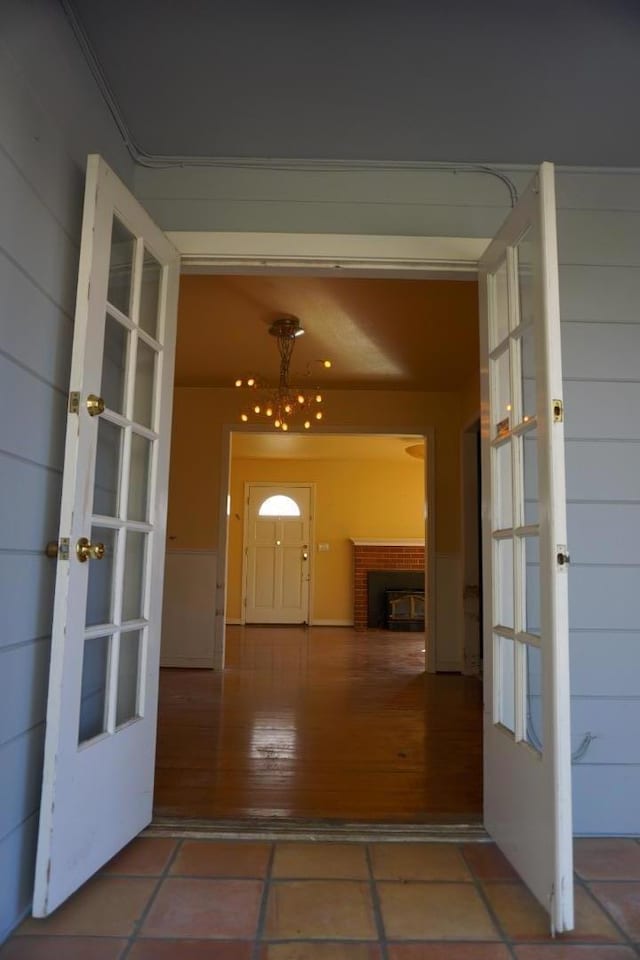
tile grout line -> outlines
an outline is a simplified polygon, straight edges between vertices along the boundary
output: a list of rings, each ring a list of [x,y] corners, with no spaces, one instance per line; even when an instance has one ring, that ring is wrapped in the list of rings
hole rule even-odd
[[[156,899],[162,885],[169,875],[169,872],[184,842],[185,841],[179,839],[171,855],[168,859],[162,872],[157,878],[156,884],[143,911],[142,911],[138,920],[134,923],[132,931],[128,938],[128,942],[118,960],[126,960],[130,953],[132,948],[138,939],[138,935],[144,924]]]
[[[380,898],[376,880],[374,873],[370,843],[364,845],[366,859],[368,870],[368,878],[373,912],[378,936],[377,938],[382,960],[388,960],[388,948]]]
[[[484,888],[483,882],[476,874],[471,863],[466,858],[464,853],[463,844],[458,844],[458,850],[463,861],[468,870],[471,877],[471,882],[483,904],[501,939],[499,940],[506,948],[512,960],[516,960],[515,949],[516,945],[508,936],[490,902]]]
[[[262,949],[264,929],[266,924],[267,911],[271,886],[274,862],[276,850],[276,843],[272,842],[266,871],[264,875],[264,884],[260,906],[258,914],[258,918],[253,947],[251,953],[252,960],[259,960]]]
[[[576,887],[582,887],[590,898],[602,911],[621,938],[621,943],[633,949],[636,953],[640,952],[636,942],[632,939],[631,935],[627,933],[606,906],[597,896],[590,886],[591,881],[587,881],[575,874],[574,879]],[[620,880],[616,883],[629,882],[633,883],[638,881],[622,881]],[[607,881],[600,881],[596,880],[592,882],[602,882],[607,883]]]

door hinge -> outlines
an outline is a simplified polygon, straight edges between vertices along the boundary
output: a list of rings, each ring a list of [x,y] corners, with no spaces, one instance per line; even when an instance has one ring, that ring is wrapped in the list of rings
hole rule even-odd
[[[557,545],[557,561],[558,565],[562,567],[570,565],[570,555],[568,549],[566,545]]]
[[[553,418],[553,422],[564,422],[564,404],[562,400],[558,399],[554,399],[552,402]]]
[[[72,391],[69,395],[69,413],[79,414],[80,402],[80,392]]]

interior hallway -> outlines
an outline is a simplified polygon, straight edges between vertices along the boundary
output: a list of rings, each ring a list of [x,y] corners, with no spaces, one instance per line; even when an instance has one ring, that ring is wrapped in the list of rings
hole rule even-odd
[[[394,822],[479,821],[482,807],[481,684],[477,679],[451,675],[429,676],[424,673],[424,634],[381,631],[358,633],[346,627],[227,627],[227,669],[222,673],[191,670],[161,670],[155,804],[155,815],[222,819],[266,817]]]

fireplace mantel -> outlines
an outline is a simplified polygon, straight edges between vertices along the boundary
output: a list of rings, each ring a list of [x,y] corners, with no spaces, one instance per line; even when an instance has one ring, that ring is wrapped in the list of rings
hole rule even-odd
[[[356,546],[370,546],[393,547],[397,546],[416,547],[424,547],[425,543],[424,539],[418,538],[396,538],[392,539],[382,538],[376,538],[362,539],[350,538],[352,543]]]

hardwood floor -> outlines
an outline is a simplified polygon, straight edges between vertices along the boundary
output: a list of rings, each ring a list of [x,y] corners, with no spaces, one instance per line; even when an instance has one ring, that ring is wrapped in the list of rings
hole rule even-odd
[[[263,817],[318,819],[398,823],[478,821],[482,807],[481,684],[476,678],[424,674],[424,635],[380,631],[359,633],[347,628],[269,627],[228,627],[228,668],[222,673],[200,670],[163,669],[161,673],[155,800],[155,815],[224,819]]]

